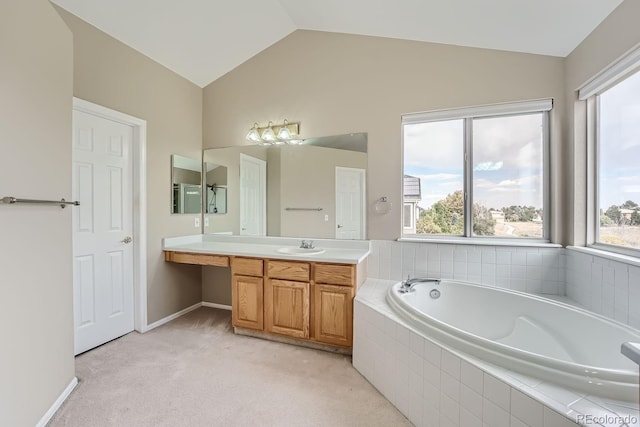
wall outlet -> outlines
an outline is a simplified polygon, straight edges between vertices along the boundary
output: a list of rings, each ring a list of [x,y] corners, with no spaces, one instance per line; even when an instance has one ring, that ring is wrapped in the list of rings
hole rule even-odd
[[[195,217],[194,220],[194,227],[196,228],[200,227],[200,219],[199,217]]]
[[[326,214],[324,216],[324,221],[327,222],[329,221],[329,216],[330,215]]]
[[[206,217],[204,219],[204,226],[207,227],[209,226],[209,219],[210,218]]]

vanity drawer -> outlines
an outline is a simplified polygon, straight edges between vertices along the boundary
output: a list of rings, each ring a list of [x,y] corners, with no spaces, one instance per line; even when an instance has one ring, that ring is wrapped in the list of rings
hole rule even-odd
[[[350,265],[324,264],[318,263],[315,266],[314,281],[317,283],[331,284],[338,285],[353,286],[355,282],[355,270],[354,266]]]
[[[229,265],[229,259],[227,256],[223,256],[210,254],[202,254],[179,252],[169,251],[165,251],[165,260],[170,262],[201,265],[228,267]]]
[[[259,277],[263,276],[263,259],[243,258],[233,257],[231,263],[232,270],[233,274],[251,276],[255,276]]]
[[[310,263],[297,262],[277,261],[269,260],[267,263],[267,276],[271,278],[308,282],[310,279]]]

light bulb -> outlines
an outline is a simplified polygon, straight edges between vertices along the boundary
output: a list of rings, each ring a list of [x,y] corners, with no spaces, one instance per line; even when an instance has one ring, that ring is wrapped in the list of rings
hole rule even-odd
[[[250,130],[246,136],[246,140],[247,139],[253,142],[260,142],[261,140],[260,135],[258,131],[258,124],[254,122],[254,127]]]
[[[288,140],[292,138],[291,132],[290,131],[287,126],[288,126],[288,122],[285,118],[283,126],[279,129],[277,136],[279,140]]]
[[[274,141],[276,140],[276,136],[271,126],[272,126],[272,122],[270,121],[267,128],[264,130],[261,136],[262,140],[269,141]]]

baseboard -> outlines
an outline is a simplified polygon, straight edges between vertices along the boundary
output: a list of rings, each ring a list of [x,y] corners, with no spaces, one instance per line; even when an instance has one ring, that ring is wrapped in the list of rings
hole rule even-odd
[[[221,304],[208,302],[202,302],[202,306],[207,307],[215,308],[220,309],[231,311],[233,306]]]
[[[204,304],[200,302],[193,305],[182,310],[157,321],[151,324],[147,325],[145,332],[147,332],[155,328],[163,325],[194,310],[195,310]]]
[[[76,377],[74,377],[69,384],[45,414],[36,425],[36,427],[43,427],[47,424],[69,396],[74,389],[77,385],[78,381]]]

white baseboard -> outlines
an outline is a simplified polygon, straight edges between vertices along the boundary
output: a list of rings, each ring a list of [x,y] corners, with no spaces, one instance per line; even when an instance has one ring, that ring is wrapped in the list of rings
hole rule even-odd
[[[145,332],[147,332],[153,329],[171,321],[188,313],[202,306],[202,301],[193,305],[171,315],[157,321],[151,324],[147,325]]]
[[[233,306],[221,304],[208,302],[202,302],[202,306],[207,307],[215,308],[220,309],[231,311]]]
[[[36,427],[44,427],[50,421],[53,416],[66,400],[77,385],[78,381],[76,377],[74,377],[69,384],[45,414],[36,425]]]

